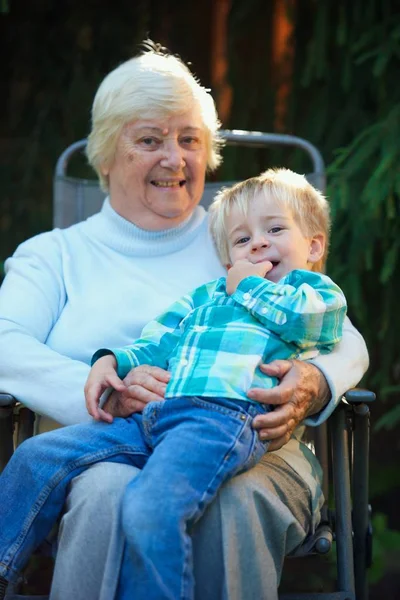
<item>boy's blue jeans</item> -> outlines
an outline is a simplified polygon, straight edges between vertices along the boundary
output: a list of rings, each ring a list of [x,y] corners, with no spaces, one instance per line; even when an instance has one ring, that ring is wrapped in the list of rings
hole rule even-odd
[[[121,516],[127,544],[117,597],[121,600],[134,598],[138,600],[192,599],[194,592],[190,527],[203,513],[224,481],[256,464],[266,451],[268,443],[260,441],[251,424],[256,415],[268,411],[268,407],[247,402],[191,397],[170,399],[149,403],[141,414],[135,414],[125,419],[116,418],[112,424],[94,423],[72,426],[31,438],[19,447],[0,478],[0,575],[11,581],[16,581],[31,553],[46,536],[62,511],[70,480],[95,462],[109,461],[132,464],[145,469],[127,486],[121,509]]]

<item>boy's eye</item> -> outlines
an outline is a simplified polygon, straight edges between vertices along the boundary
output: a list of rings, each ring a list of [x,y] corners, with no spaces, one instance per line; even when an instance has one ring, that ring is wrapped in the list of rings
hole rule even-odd
[[[283,227],[279,226],[275,226],[273,227],[269,230],[271,234],[272,233],[278,233],[283,230]]]
[[[248,236],[244,236],[235,241],[235,245],[243,244],[248,242],[250,238]]]

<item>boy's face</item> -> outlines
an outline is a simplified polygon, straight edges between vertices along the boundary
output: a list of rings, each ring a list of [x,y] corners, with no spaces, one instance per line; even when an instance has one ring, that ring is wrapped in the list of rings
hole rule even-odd
[[[228,243],[230,252],[231,266],[238,260],[245,259],[254,264],[268,260],[273,263],[273,269],[267,273],[266,278],[277,283],[281,278],[294,269],[311,269],[312,264],[321,259],[325,246],[325,238],[322,233],[312,238],[306,238],[295,221],[289,208],[279,204],[272,199],[266,198],[263,194],[259,194],[249,205],[245,217],[237,207],[233,208],[227,220]]]

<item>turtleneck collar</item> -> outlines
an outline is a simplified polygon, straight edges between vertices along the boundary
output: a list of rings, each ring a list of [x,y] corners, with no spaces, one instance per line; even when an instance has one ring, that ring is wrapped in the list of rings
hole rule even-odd
[[[89,237],[99,239],[106,245],[121,253],[136,256],[160,256],[179,251],[192,242],[195,237],[207,226],[206,212],[203,207],[197,206],[190,217],[178,226],[173,228],[159,231],[152,231],[144,230],[122,217],[113,209],[107,197],[100,212],[86,220],[81,225]]]

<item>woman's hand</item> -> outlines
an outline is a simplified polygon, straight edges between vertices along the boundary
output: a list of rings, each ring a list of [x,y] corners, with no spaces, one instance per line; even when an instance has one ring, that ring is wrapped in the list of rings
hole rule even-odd
[[[117,364],[114,355],[110,354],[102,357],[94,363],[89,373],[84,389],[87,410],[92,417],[96,420],[102,420],[108,422],[112,422],[113,418],[107,411],[99,407],[99,401],[102,394],[107,388],[112,387],[117,391],[121,392],[125,389],[125,385],[118,376],[116,370]]]
[[[102,409],[114,417],[127,417],[134,413],[141,412],[148,402],[163,400],[167,384],[170,378],[170,373],[158,367],[142,365],[131,370],[123,381],[125,388],[121,391],[114,390],[110,395]]]
[[[268,375],[277,377],[281,380],[278,386],[270,389],[256,388],[249,390],[248,396],[252,399],[265,404],[270,404],[275,406],[274,410],[267,414],[257,416],[253,422],[253,427],[258,430],[260,439],[264,440],[271,440],[268,450],[272,451],[280,448],[288,442],[294,430],[307,416],[319,412],[325,405],[329,399],[329,389],[324,376],[318,368],[307,362],[295,360],[291,361],[276,360],[268,364],[259,366],[261,370]]]

